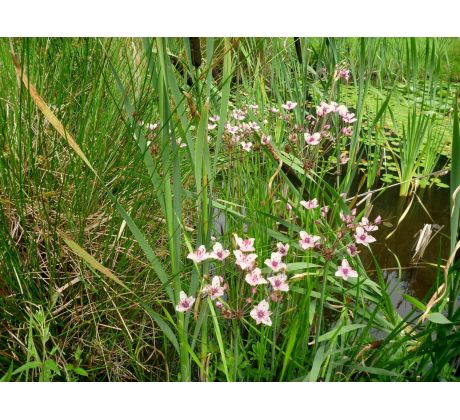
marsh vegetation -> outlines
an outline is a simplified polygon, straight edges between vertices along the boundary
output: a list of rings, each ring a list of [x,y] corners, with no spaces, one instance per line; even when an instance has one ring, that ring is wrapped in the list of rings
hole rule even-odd
[[[460,365],[458,225],[460,202],[460,141],[457,98],[459,77],[456,39],[250,38],[64,39],[0,39],[0,377],[8,381],[421,381],[457,380]]]

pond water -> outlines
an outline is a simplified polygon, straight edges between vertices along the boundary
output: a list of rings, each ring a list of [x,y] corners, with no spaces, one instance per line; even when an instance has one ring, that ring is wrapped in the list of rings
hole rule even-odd
[[[372,245],[372,250],[381,268],[386,279],[394,306],[403,317],[412,309],[411,305],[402,298],[402,294],[408,294],[422,300],[430,291],[436,280],[437,266],[438,260],[443,266],[449,255],[449,206],[450,194],[449,189],[433,187],[425,190],[417,190],[417,196],[413,200],[410,209],[397,228],[398,221],[407,209],[412,197],[399,197],[399,187],[388,189],[373,201],[372,215],[381,215],[384,222],[378,231],[373,233],[378,242]],[[435,231],[439,229],[426,248],[422,258],[417,262],[413,261],[414,253],[420,230],[424,228],[425,223],[433,226]],[[360,255],[371,276],[374,265],[369,252],[365,250]],[[395,255],[399,260],[401,268],[400,273]],[[396,230],[388,239],[389,233]]]

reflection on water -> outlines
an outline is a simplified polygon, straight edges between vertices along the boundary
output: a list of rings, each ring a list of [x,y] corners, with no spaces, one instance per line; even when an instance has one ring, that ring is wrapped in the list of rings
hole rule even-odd
[[[400,297],[405,293],[423,299],[427,294],[435,281],[436,277],[438,259],[441,258],[442,265],[449,256],[449,189],[432,188],[416,191],[420,201],[415,197],[409,211],[392,236],[385,240],[386,236],[393,231],[410,202],[411,198],[399,197],[399,188],[392,188],[386,191],[373,202],[372,216],[380,214],[385,222],[390,222],[392,226],[381,225],[378,231],[374,233],[378,243],[373,244],[372,249],[383,272],[391,293],[393,304],[400,314],[404,315],[411,310],[411,306]],[[416,264],[412,263],[415,245],[417,241],[419,232],[425,224],[436,224],[442,227],[426,248],[423,258]],[[373,263],[368,251],[362,251],[362,259],[368,270],[373,270]],[[393,253],[397,256],[402,269],[401,276],[398,269],[398,264]]]

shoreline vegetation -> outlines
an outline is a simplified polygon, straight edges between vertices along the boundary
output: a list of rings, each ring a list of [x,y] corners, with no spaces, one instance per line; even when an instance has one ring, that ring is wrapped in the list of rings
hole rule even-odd
[[[458,39],[422,38],[29,38],[0,40],[0,305],[0,378],[11,381],[457,381],[460,373],[459,280],[460,139],[458,115],[460,64]],[[423,224],[410,249],[415,269],[425,263],[434,268],[427,295],[401,294],[409,310],[402,313],[392,300],[393,284],[404,284],[403,258],[386,245],[389,237],[406,238],[404,221],[418,202],[431,221]],[[430,203],[423,203],[423,191],[449,190],[449,224],[443,227],[431,215]],[[377,202],[389,191],[397,190],[403,206],[387,217],[381,216]],[[392,279],[374,247],[383,246],[392,259]],[[429,244],[437,246],[436,261],[422,259]]]

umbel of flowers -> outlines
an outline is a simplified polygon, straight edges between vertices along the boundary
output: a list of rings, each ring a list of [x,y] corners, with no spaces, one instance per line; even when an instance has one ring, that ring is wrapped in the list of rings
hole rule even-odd
[[[265,277],[259,264],[255,244],[255,238],[242,238],[234,233],[234,242],[235,248],[232,253],[218,242],[214,243],[212,250],[208,252],[204,245],[200,245],[196,250],[188,254],[187,258],[198,264],[206,260],[223,261],[228,258],[232,259],[236,269],[242,273],[241,280],[250,285],[248,294],[245,299],[247,304],[252,304],[254,295],[265,297],[255,305],[248,309],[249,315],[257,324],[272,325],[270,306],[270,302],[278,302],[282,300],[284,294],[290,290],[285,259],[289,253],[290,245],[286,243],[277,242],[276,251],[272,252],[270,258],[265,259],[263,265],[269,268],[269,274]],[[353,258],[359,253],[358,246],[368,246],[377,240],[370,234],[377,230],[381,220],[380,215],[371,223],[368,218],[364,217],[358,222],[356,218],[356,209],[352,209],[349,214],[340,213],[341,225],[332,244],[326,244],[326,237],[303,231],[299,231],[298,244],[301,252],[315,252],[324,256],[325,260],[333,260],[337,261],[335,276],[344,280],[358,277],[358,273],[352,266]],[[237,313],[242,317],[248,314],[231,308],[230,304],[226,298],[228,285],[222,276],[214,275],[210,282],[203,285],[201,289],[201,294],[210,298],[221,311],[224,317],[231,318]],[[329,211],[327,206],[320,207],[317,198],[298,203],[308,212],[319,211],[322,217],[326,217]],[[181,291],[179,301],[176,307],[177,311],[186,312],[192,309],[196,298]],[[353,242],[343,245],[345,238],[352,238]]]
[[[264,277],[261,269],[257,264],[257,257],[254,238],[242,238],[234,234],[235,249],[233,251],[234,263],[237,269],[242,272],[245,281],[250,287],[250,293],[246,299],[246,303],[252,303],[251,296],[256,294],[258,287],[264,287],[266,298],[262,300],[250,310],[249,315],[255,320],[256,324],[272,325],[269,300],[276,301],[281,300],[281,294],[290,291],[285,271],[287,266],[283,260],[288,254],[289,244],[277,243],[277,252],[272,252],[270,257],[264,261],[264,265],[270,268],[271,275]],[[205,284],[201,290],[202,295],[210,297],[215,303],[217,308],[222,310],[223,314],[228,317],[232,317],[232,310],[225,298],[226,290],[228,286],[224,281],[223,277],[215,275],[212,279],[210,284]],[[224,249],[220,242],[216,242],[213,246],[212,251],[208,252],[204,245],[200,245],[196,250],[188,254],[187,258],[197,263],[207,260],[213,260],[222,261],[231,255],[230,250]],[[176,311],[185,312],[191,310],[196,298],[188,295],[181,290],[179,302],[176,307]]]

